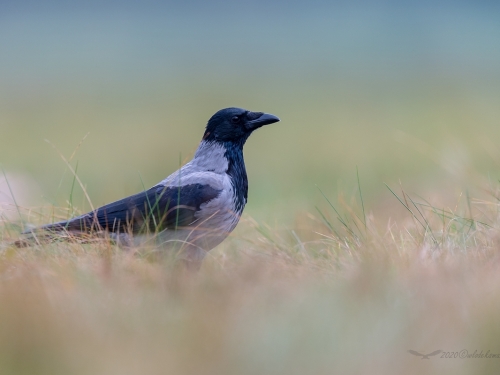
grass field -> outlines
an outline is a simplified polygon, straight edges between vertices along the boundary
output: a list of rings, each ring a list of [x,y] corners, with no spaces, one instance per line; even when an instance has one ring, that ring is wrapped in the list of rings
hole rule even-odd
[[[245,215],[237,234],[208,255],[200,272],[194,276],[181,272],[171,259],[152,257],[151,251],[139,248],[127,253],[104,241],[92,244],[56,243],[18,249],[8,245],[18,235],[20,220],[3,221],[0,230],[0,369],[2,374],[328,374],[336,373],[406,374],[496,374],[500,368],[500,358],[486,358],[500,355],[500,326],[498,322],[500,279],[499,268],[498,201],[493,192],[489,201],[463,197],[453,208],[433,207],[396,187],[393,191],[393,208],[402,207],[408,214],[397,221],[380,219],[366,212],[360,194],[349,203],[329,204],[315,212],[297,215],[294,225],[286,228],[259,223]],[[19,208],[24,219],[50,221],[50,214]],[[409,349],[424,354],[443,350],[428,361],[410,353]],[[459,358],[481,354],[484,358]],[[55,211],[65,217],[65,209]]]
[[[498,152],[494,141],[499,138],[499,109],[485,92],[479,102],[469,98],[465,107],[455,91],[425,101],[409,94],[407,98],[369,96],[363,103],[363,111],[357,110],[357,94],[343,98],[334,91],[327,94],[341,102],[331,112],[312,102],[299,107],[300,97],[271,109],[249,99],[249,107],[281,115],[283,122],[258,131],[247,143],[245,152],[250,182],[249,204],[234,235],[210,253],[198,275],[189,277],[176,271],[172,261],[156,259],[142,248],[130,254],[104,242],[88,245],[59,243],[18,249],[9,246],[24,225],[50,222],[89,210],[85,194],[63,159],[77,172],[95,206],[131,194],[153,184],[192,156],[209,109],[201,109],[184,119],[178,109],[169,114],[155,107],[140,127],[134,127],[144,109],[130,119],[121,113],[124,103],[93,111],[97,122],[109,117],[109,126],[84,121],[76,103],[66,114],[52,104],[48,113],[35,111],[26,118],[26,109],[4,111],[5,124],[24,122],[26,127],[12,125],[0,140],[3,158],[2,205],[0,231],[0,374],[322,374],[345,373],[396,374],[442,374],[499,373],[500,358],[440,358],[444,355],[500,354],[500,276],[498,204]],[[53,128],[36,128],[36,123],[60,115]],[[424,360],[407,350],[423,353],[443,352]],[[212,108],[226,101],[222,91]],[[440,85],[427,83],[426,90]]]
[[[356,2],[220,2],[123,2],[88,2],[77,4],[2,2],[0,18],[0,375],[270,374],[500,374],[500,224],[499,220],[500,184],[500,48],[499,7],[492,2]],[[99,206],[151,187],[192,157],[210,115],[231,105],[279,115],[281,122],[257,131],[244,146],[249,182],[249,201],[238,227],[224,243],[210,252],[197,275],[185,275],[169,257],[161,258],[145,247],[126,252],[105,241],[88,244],[57,242],[18,249],[11,246],[23,228],[67,218]],[[426,360],[408,350],[433,355]]]

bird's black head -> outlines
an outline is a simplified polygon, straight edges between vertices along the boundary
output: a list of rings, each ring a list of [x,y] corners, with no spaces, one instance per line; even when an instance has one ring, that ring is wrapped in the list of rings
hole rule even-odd
[[[239,143],[244,144],[246,140],[253,131],[265,125],[271,124],[279,121],[279,117],[261,112],[253,112],[239,108],[227,108],[218,111],[208,121],[203,139],[207,141],[228,142]]]

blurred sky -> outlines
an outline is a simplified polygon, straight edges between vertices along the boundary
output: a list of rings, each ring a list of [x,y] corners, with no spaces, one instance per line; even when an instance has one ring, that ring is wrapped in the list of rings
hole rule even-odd
[[[385,181],[396,181],[407,174],[410,182],[442,174],[442,159],[477,159],[478,165],[494,166],[491,156],[482,155],[483,138],[474,139],[471,128],[483,129],[483,136],[494,143],[500,110],[500,3],[496,1],[371,1],[256,1],[248,2],[218,1],[65,2],[59,1],[0,1],[0,162],[7,171],[26,174],[39,181],[44,201],[59,203],[66,201],[71,183],[63,162],[43,139],[48,139],[68,158],[84,136],[90,133],[71,164],[78,162],[81,175],[98,204],[141,190],[140,173],[146,186],[154,184],[193,154],[207,120],[218,108],[237,106],[273,113],[282,118],[282,123],[261,130],[250,139],[245,152],[250,176],[250,196],[263,206],[284,197],[307,201],[316,183],[334,192],[342,179],[352,179],[358,166],[369,196],[376,197]],[[437,154],[421,155],[427,145]]]
[[[400,79],[402,75],[483,73],[497,74],[500,55],[498,44],[500,33],[499,2],[422,1],[415,4],[409,1],[361,2],[313,1],[309,2],[265,1],[240,2],[224,1],[202,2],[105,2],[92,1],[79,5],[69,5],[64,2],[3,2],[0,9],[1,86],[3,94],[17,95],[76,85],[72,90],[96,90],[95,85],[106,86],[115,83],[135,84],[157,82],[158,78],[183,81],[196,73],[205,82],[215,75],[227,83],[242,74],[277,79],[306,79],[315,73],[331,72],[323,78],[351,75],[365,79]]]

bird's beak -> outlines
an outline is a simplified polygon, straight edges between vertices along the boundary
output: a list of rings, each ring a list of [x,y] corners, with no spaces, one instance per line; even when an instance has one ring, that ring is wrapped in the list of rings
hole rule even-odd
[[[261,116],[256,119],[247,122],[246,125],[247,130],[248,130],[252,131],[261,127],[265,125],[268,125],[280,121],[280,119],[274,115],[263,113]]]

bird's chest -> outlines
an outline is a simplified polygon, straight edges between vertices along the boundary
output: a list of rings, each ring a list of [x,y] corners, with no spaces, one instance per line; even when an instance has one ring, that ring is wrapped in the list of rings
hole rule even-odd
[[[204,227],[206,227],[212,230],[217,230],[228,233],[232,231],[237,224],[241,215],[246,202],[246,197],[244,203],[239,202],[239,197],[228,175],[224,180],[224,187],[218,197],[204,204],[198,214],[198,222]]]

